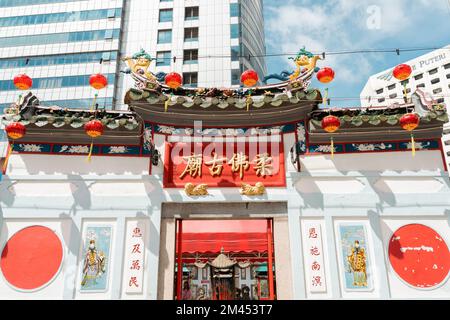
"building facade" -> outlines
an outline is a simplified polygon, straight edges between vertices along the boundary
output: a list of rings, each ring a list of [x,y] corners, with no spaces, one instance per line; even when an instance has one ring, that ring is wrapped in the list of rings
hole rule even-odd
[[[199,0],[142,1],[126,1],[124,21],[124,38],[122,42],[122,52],[137,52],[142,48],[149,48],[148,52],[155,60],[150,69],[154,74],[161,73],[179,72],[183,77],[184,85],[194,87],[227,87],[240,85],[240,76],[245,69],[253,69],[259,74],[261,79],[266,74],[263,7],[263,2],[259,0],[242,1],[236,0],[221,0],[215,1]],[[132,83],[126,74],[121,74],[119,84],[119,96],[122,98]]]
[[[0,269],[0,297],[7,299],[285,299],[450,299],[449,264],[450,229],[449,224],[450,188],[441,139],[446,110],[429,100],[419,91],[414,93],[414,102],[374,108],[320,109],[321,92],[308,86],[316,68],[312,54],[302,50],[296,59],[313,61],[294,79],[272,85],[249,89],[211,88],[205,92],[187,86],[173,90],[138,70],[130,75],[135,85],[126,92],[127,110],[93,112],[36,105],[34,93],[26,93],[23,103],[12,106],[2,118],[7,126],[13,123],[19,135],[11,135],[12,152],[6,161],[5,174],[0,185]],[[422,120],[415,131],[414,149],[410,134],[399,125],[399,120],[414,113]],[[93,140],[83,129],[83,124],[98,121],[93,130],[103,129],[103,134]]]
[[[107,76],[109,84],[107,90],[101,92],[97,100],[100,108],[113,109],[127,108],[123,103],[124,92],[132,85],[127,75],[118,71],[127,69],[119,60],[125,57],[121,52],[137,52],[141,48],[153,48],[149,52],[153,59],[151,71],[155,73],[176,71],[183,75],[186,85],[206,87],[240,85],[240,75],[244,69],[255,69],[262,77],[266,74],[263,9],[261,0],[242,1],[234,0],[209,1],[205,0],[152,0],[70,1],[59,0],[47,1],[25,1],[0,1],[0,26],[0,111],[17,99],[19,95],[11,80],[16,74],[25,73],[34,79],[33,90],[43,105],[56,105],[64,107],[86,109],[91,107],[95,90],[90,87],[88,79],[91,74],[101,72]],[[0,155],[5,155],[4,135],[0,139]]]
[[[361,106],[365,107],[372,106],[377,106],[396,103],[402,103],[406,84],[406,91],[409,96],[418,88],[429,94],[429,98],[435,99],[437,103],[445,103],[447,106],[450,102],[450,46],[445,47],[431,52],[411,60],[403,62],[411,66],[412,70],[411,77],[407,80],[401,82],[393,77],[392,72],[393,68],[383,71],[371,76],[360,94],[361,100]],[[450,164],[450,129],[447,124],[444,128],[444,135],[443,140],[447,158],[447,164]]]
[[[108,76],[109,87],[98,100],[99,106],[109,109],[120,108],[123,104],[123,88],[127,88],[126,76],[119,72],[121,52],[137,52],[141,48],[153,48],[149,52],[154,60],[151,72],[175,72],[183,73],[186,86],[228,86],[241,84],[239,77],[244,69],[254,69],[263,77],[266,72],[265,59],[263,6],[260,0],[243,1],[233,0],[210,1],[202,0],[173,0],[167,1],[117,0],[100,3],[96,1],[71,1],[55,0],[42,2],[30,1],[2,1],[0,17],[0,66],[3,71],[0,80],[0,106],[3,108],[16,99],[18,95],[11,80],[17,74],[26,73],[34,79],[33,89],[43,103],[76,108],[89,108],[94,91],[88,84],[87,78],[93,73],[100,72]]]

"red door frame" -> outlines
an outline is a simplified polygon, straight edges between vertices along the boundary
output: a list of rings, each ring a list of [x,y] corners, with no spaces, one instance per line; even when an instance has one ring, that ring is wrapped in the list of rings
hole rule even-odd
[[[177,260],[178,269],[177,270],[177,300],[181,300],[182,298],[182,280],[183,276],[182,255],[182,220],[180,219],[181,220],[177,220],[176,227],[177,246],[178,253]]]
[[[269,300],[274,300],[274,287],[273,266],[273,257],[272,236],[272,219],[267,219],[267,229],[268,249],[268,270],[269,292]]]
[[[177,272],[177,301],[182,299],[182,280],[183,275],[182,256],[182,234],[183,230],[182,225],[182,219],[178,219],[176,222],[176,237],[178,254],[177,255],[177,263],[178,267]],[[274,286],[273,263],[273,243],[272,238],[273,234],[272,230],[273,226],[272,224],[273,220],[269,218],[267,221],[267,229],[268,251],[268,268],[267,272],[268,274],[269,296],[269,300],[274,300],[275,297],[274,292]],[[260,296],[260,284],[258,280],[258,292]]]

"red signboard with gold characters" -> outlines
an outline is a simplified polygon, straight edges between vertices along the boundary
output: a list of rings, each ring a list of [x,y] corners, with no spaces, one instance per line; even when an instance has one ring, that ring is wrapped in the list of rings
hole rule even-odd
[[[166,142],[164,178],[164,188],[183,188],[187,183],[206,184],[210,187],[240,187],[242,183],[253,184],[260,182],[267,187],[282,187],[286,186],[285,177],[285,169],[283,145],[282,141],[265,141],[251,142],[247,141],[243,142]]]

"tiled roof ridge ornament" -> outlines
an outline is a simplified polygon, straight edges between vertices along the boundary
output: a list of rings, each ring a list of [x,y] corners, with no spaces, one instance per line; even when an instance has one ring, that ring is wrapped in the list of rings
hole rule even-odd
[[[280,83],[258,86],[250,88],[242,88],[237,89],[233,87],[227,88],[222,87],[200,88],[188,87],[182,86],[176,89],[171,89],[164,83],[165,73],[152,74],[149,70],[152,60],[150,55],[146,53],[143,49],[131,57],[124,57],[122,60],[128,64],[129,69],[124,73],[129,73],[135,81],[135,89],[130,90],[146,91],[151,94],[163,95],[167,96],[204,97],[207,92],[207,98],[212,98],[216,97],[220,98],[227,97],[240,98],[248,96],[248,92],[251,91],[253,96],[263,96],[263,93],[267,91],[276,93],[280,93],[286,91],[296,91],[300,90],[307,91],[316,68],[316,62],[322,58],[314,55],[303,48],[299,52],[295,58],[291,58],[295,61],[297,68],[294,72],[286,72]]]

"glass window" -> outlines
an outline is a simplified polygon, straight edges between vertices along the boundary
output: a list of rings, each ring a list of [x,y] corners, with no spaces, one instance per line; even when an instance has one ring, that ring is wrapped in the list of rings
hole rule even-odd
[[[113,30],[111,29],[107,30],[106,30],[104,38],[107,39],[112,39],[113,37]],[[89,39],[85,39],[83,40],[87,40]]]
[[[89,79],[90,75],[78,75],[76,76],[55,77],[43,78],[37,78],[33,79],[33,88],[37,89],[56,88],[64,87],[83,86],[89,86]],[[9,80],[0,80],[0,89],[7,91],[17,90],[16,89],[13,84],[13,81]],[[114,84],[115,80],[115,74],[106,74],[109,84]]]
[[[419,74],[415,76],[414,77],[415,80],[419,80],[423,78],[423,74]]]
[[[425,84],[421,83],[423,84],[417,84],[416,87],[419,88],[424,88],[425,86]]]
[[[111,59],[111,54],[110,52],[106,52],[102,54],[102,58],[100,58],[104,61],[110,61]]]
[[[397,97],[397,94],[395,93],[390,95],[389,94],[389,98],[391,98],[392,99]]]
[[[121,16],[121,8],[113,8],[111,9],[92,10],[86,11],[77,11],[57,13],[53,13],[33,15],[0,18],[0,27],[41,24],[56,23],[79,21],[95,20],[100,19],[112,18]]]
[[[183,73],[183,82],[185,86],[192,87],[196,87],[198,82],[198,74],[195,72],[191,73]]]
[[[158,33],[158,44],[167,43],[171,43],[172,41],[172,30],[159,30]]]
[[[107,17],[110,18],[114,18],[116,14],[116,10],[114,9],[108,9],[107,13]]]
[[[240,56],[240,47],[238,46],[232,46],[231,49],[231,61],[238,61]]]
[[[10,37],[0,38],[0,47],[14,47],[44,44],[49,44],[71,42],[86,41],[101,40],[106,38],[107,32],[109,36],[112,31],[112,38],[117,39],[120,33],[120,29],[111,29],[107,30],[100,30],[80,32],[63,33],[51,34],[43,34],[23,36],[14,37]]]
[[[230,16],[233,17],[239,17],[240,15],[240,10],[239,3],[231,3],[230,6]]]
[[[184,50],[183,61],[184,64],[197,64],[198,62],[198,49],[194,49],[192,50]]]
[[[198,20],[199,16],[199,7],[186,7],[185,10],[185,20]]]
[[[385,101],[385,98],[382,98],[378,99],[378,102],[380,103]]]
[[[185,28],[184,37],[184,41],[187,42],[194,41],[198,41],[198,28]]]
[[[160,51],[162,52],[157,52],[156,59],[156,66],[170,66],[171,64],[171,52],[169,51]]]
[[[19,6],[34,5],[39,4],[58,3],[73,2],[76,0],[4,0],[0,1],[0,7],[12,7]]]
[[[159,22],[171,22],[173,19],[173,10],[171,9],[161,9],[159,12]]]
[[[449,63],[445,65],[444,64],[444,69],[450,69],[450,63]]]
[[[231,24],[230,27],[230,32],[231,38],[239,38],[240,35],[239,24]]]
[[[433,94],[437,94],[442,92],[442,88],[437,88],[433,90]]]
[[[435,84],[440,82],[440,79],[439,78],[435,78],[430,81],[432,82],[430,83]]]
[[[437,68],[430,70],[429,73],[431,75],[436,74],[438,72]]]
[[[383,89],[383,88],[376,90],[376,94],[382,94],[384,90]]]
[[[234,85],[239,85],[240,83],[240,77],[241,73],[239,69],[234,69],[232,70],[231,71],[231,84]]]
[[[395,89],[396,85],[395,84],[391,84],[393,85],[389,85],[388,88],[387,86],[388,90],[391,90]]]

